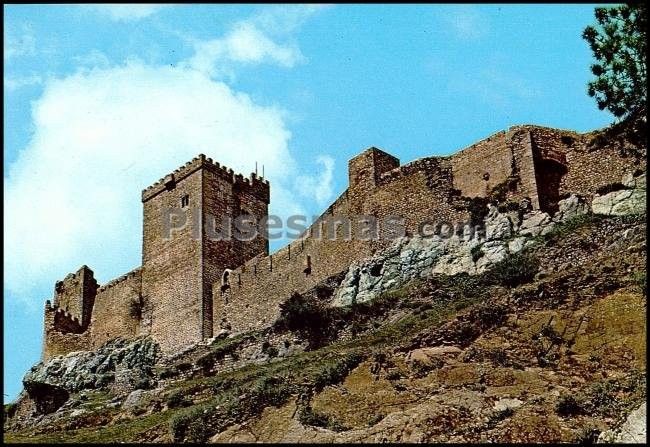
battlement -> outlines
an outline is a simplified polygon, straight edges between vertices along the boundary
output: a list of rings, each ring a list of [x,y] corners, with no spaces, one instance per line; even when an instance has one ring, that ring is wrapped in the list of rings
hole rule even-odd
[[[63,280],[55,282],[54,298],[53,305],[64,309],[72,315],[76,316],[82,326],[87,327],[90,321],[93,306],[98,287],[98,283],[94,277],[93,271],[84,264],[76,273],[69,273]]]
[[[163,191],[174,188],[176,183],[181,181],[195,172],[200,169],[207,169],[216,174],[222,179],[234,185],[238,190],[250,193],[263,200],[268,204],[270,199],[269,190],[269,181],[253,173],[249,177],[245,177],[241,174],[235,174],[233,170],[214,161],[203,154],[199,155],[156,182],[142,191],[142,202],[146,202]]]
[[[84,333],[85,328],[77,316],[71,314],[71,313],[55,304],[51,304],[50,300],[47,300],[45,305],[46,321],[50,323],[52,329],[62,333]]]
[[[92,270],[86,265],[82,265],[76,272],[72,272],[67,274],[62,281],[58,282],[63,284],[70,283],[75,280],[80,279],[84,275],[90,275],[91,279],[96,282],[94,279]]]
[[[98,292],[103,292],[125,281],[130,278],[133,278],[137,276],[141,273],[142,267],[135,268],[131,271],[124,274],[119,277],[108,282],[100,287],[99,286]]]

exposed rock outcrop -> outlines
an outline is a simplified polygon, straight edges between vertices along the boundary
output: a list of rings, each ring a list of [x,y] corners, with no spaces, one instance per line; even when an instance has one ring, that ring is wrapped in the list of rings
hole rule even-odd
[[[516,212],[500,212],[496,206],[488,204],[488,212],[484,220],[484,233],[464,231],[462,235],[455,234],[447,238],[436,235],[429,237],[418,235],[411,238],[400,238],[388,249],[367,260],[352,264],[335,295],[332,306],[344,306],[359,302],[370,301],[385,291],[404,284],[413,279],[425,277],[432,274],[454,275],[460,273],[478,274],[488,270],[507,256],[520,251],[537,236],[549,233],[556,224],[589,212],[589,207],[583,199],[575,195],[571,196],[559,202],[559,211],[552,217],[547,213],[539,211],[529,212],[523,215],[521,220]]]
[[[646,173],[637,176],[627,175],[623,177],[620,190],[614,191],[601,195],[597,195],[593,198],[592,205],[592,209],[595,214],[614,215],[640,214],[646,212]]]
[[[612,430],[608,430],[600,434],[598,441],[600,443],[633,443],[646,444],[647,440],[646,413],[646,403],[643,403],[627,417],[625,421],[618,429]]]
[[[153,382],[153,367],[160,355],[158,346],[151,338],[140,338],[133,340],[114,339],[95,351],[81,351],[53,358],[46,362],[35,365],[24,377],[23,383],[29,397],[34,400],[38,413],[49,413],[55,411],[67,401],[69,394],[86,389],[100,389],[115,385],[116,376],[121,374],[124,387],[123,392],[130,389],[150,387]]]

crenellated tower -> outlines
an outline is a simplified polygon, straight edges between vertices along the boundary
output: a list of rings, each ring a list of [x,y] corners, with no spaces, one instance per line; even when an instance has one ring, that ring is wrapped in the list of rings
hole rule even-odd
[[[164,350],[173,349],[211,337],[213,332],[212,284],[219,281],[225,269],[237,267],[255,256],[268,254],[268,240],[262,237],[247,240],[227,239],[229,224],[225,218],[235,219],[241,215],[252,215],[258,220],[267,217],[270,191],[269,182],[253,174],[246,178],[200,155],[142,192],[143,221],[142,296],[151,310],[150,334],[160,341]]]
[[[77,272],[68,274],[62,281],[57,281],[55,285],[54,298],[52,307],[57,308],[69,315],[71,318],[76,319],[81,327],[87,328],[91,320],[92,312],[98,287],[98,284],[94,277],[93,271],[84,264]]]

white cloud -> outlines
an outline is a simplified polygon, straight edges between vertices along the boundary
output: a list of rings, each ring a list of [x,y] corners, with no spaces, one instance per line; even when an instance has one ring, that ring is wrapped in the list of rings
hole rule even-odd
[[[260,12],[249,19],[249,21],[269,33],[278,35],[289,34],[299,28],[310,18],[317,13],[331,7],[333,5],[321,4],[310,4],[308,5],[285,5],[265,6]]]
[[[158,12],[168,5],[142,4],[101,4],[103,5],[82,6],[106,16],[115,21],[120,21],[124,22],[141,20]]]
[[[291,134],[286,128],[283,110],[257,105],[246,95],[193,69],[130,62],[122,66],[80,71],[64,79],[46,80],[43,96],[32,105],[35,133],[5,177],[5,285],[12,294],[39,301],[46,297],[32,295],[31,291],[42,288],[83,264],[89,265],[102,282],[139,264],[141,241],[141,190],[201,152],[245,175],[254,170],[255,162],[265,165],[265,172],[272,184],[271,212],[282,216],[302,212],[289,183],[298,170],[287,146]],[[325,184],[331,183],[331,177],[324,176]]]
[[[10,295],[28,302],[41,302],[46,297],[34,295],[34,291],[49,289],[54,282],[85,263],[92,268],[101,283],[140,264],[142,206],[140,200],[140,191],[201,152],[245,176],[258,164],[271,182],[270,213],[285,217],[294,214],[306,214],[294,181],[299,171],[288,147],[291,134],[286,125],[288,113],[279,107],[258,105],[247,95],[214,78],[215,73],[234,69],[227,63],[254,64],[267,62],[290,68],[304,58],[289,35],[319,8],[310,6],[268,7],[248,20],[238,22],[220,39],[193,42],[197,53],[191,59],[167,66],[146,64],[136,59],[114,66],[99,50],[74,59],[78,66],[75,74],[62,78],[5,78],[5,86],[14,87],[39,82],[43,85],[43,95],[32,103],[33,135],[4,178],[5,196],[5,285]],[[333,160],[324,157],[317,162],[324,167],[317,180],[302,177],[319,204],[331,197]],[[115,20],[137,20],[155,13],[159,6],[100,5],[92,7]],[[23,50],[15,50],[12,56],[29,52],[30,45],[23,45]]]
[[[36,41],[31,27],[23,25],[21,33],[17,33],[8,26],[5,28],[4,43],[4,60],[6,61],[19,56],[33,56],[36,52]]]
[[[318,176],[314,177],[301,175],[296,178],[295,188],[303,197],[315,200],[318,205],[322,206],[326,204],[332,199],[333,193],[333,176],[335,164],[335,160],[329,156],[322,155],[317,157],[316,161],[321,167]]]
[[[235,23],[228,33],[219,38],[208,40],[193,40],[195,54],[184,64],[213,76],[233,75],[229,65],[233,63],[248,64],[272,63],[285,67],[291,67],[306,60],[295,42],[291,39],[291,34],[304,24],[307,19],[317,12],[325,9],[326,5],[284,5],[280,6],[266,6],[258,13],[247,19]]]
[[[489,25],[486,19],[475,6],[467,5],[457,5],[449,8],[449,14],[445,16],[447,25],[455,36],[461,39],[468,40],[472,40],[480,38],[486,35],[489,30]]]
[[[226,37],[205,41],[196,41],[195,46],[195,53],[186,64],[193,68],[214,76],[224,70],[223,63],[229,61],[244,63],[253,63],[270,62],[287,67],[291,67],[304,58],[296,45],[280,45],[274,42],[252,23],[240,21]]]

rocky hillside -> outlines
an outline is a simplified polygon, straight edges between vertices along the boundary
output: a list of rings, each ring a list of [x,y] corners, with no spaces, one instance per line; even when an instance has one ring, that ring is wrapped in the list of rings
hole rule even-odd
[[[555,216],[508,206],[483,206],[478,216],[485,224],[485,234],[402,239],[387,250],[325,281],[308,294],[292,296],[282,307],[282,317],[263,331],[241,334],[223,333],[172,357],[163,357],[151,339],[113,340],[95,352],[73,353],[35,366],[24,378],[25,391],[15,404],[5,405],[5,441],[16,442],[484,442],[641,441],[645,439],[646,301],[646,245],[645,174],[627,178],[597,198],[591,206],[575,195],[563,200]]]

